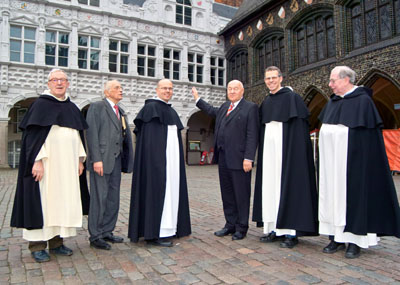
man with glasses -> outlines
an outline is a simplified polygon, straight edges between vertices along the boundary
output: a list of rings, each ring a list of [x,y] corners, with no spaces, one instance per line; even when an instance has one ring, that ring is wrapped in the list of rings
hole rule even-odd
[[[128,237],[135,243],[142,237],[151,245],[173,247],[171,237],[183,237],[191,234],[191,228],[185,167],[181,133],[183,126],[176,111],[169,104],[173,94],[173,83],[166,78],[158,82],[156,89],[157,99],[147,99],[144,106],[140,111],[134,121],[136,138],[136,145],[130,208]]]
[[[104,91],[105,97],[103,100],[92,103],[89,108],[87,115],[87,120],[89,127],[87,133],[88,157],[88,161],[87,165],[90,172],[90,193],[91,197],[89,214],[88,219],[88,228],[90,236],[90,245],[95,248],[106,250],[111,250],[111,245],[107,242],[116,243],[123,243],[123,238],[113,234],[118,217],[120,198],[120,194],[121,172],[130,173],[133,167],[133,156],[131,132],[127,123],[127,116],[124,111],[118,104],[123,99],[123,91],[120,83],[114,79],[106,83]]]
[[[257,226],[263,226],[265,235],[260,238],[260,242],[270,242],[281,241],[280,246],[284,248],[292,248],[298,244],[298,236],[307,235],[316,235],[318,231],[317,226],[317,195],[314,162],[308,122],[309,112],[302,99],[298,94],[294,93],[290,87],[282,87],[282,73],[278,67],[270,66],[265,71],[264,81],[269,91],[260,107],[261,126],[253,209],[253,221],[257,222]]]
[[[243,98],[244,90],[243,84],[237,80],[233,80],[228,83],[227,90],[228,101],[223,104],[219,107],[214,107],[199,97],[198,93],[195,87],[192,88],[192,93],[196,102],[196,106],[209,115],[216,118],[214,137],[214,147],[215,153],[213,159],[218,165],[221,192],[224,214],[226,222],[223,228],[214,233],[216,236],[221,237],[232,234],[232,240],[240,240],[246,237],[248,229],[251,187],[251,172],[258,142],[258,131],[259,123],[257,105],[248,101]]]
[[[356,74],[353,70],[346,66],[337,66],[331,71],[329,86],[334,93],[322,111],[319,117],[322,123],[319,138],[320,168],[319,183],[319,233],[329,235],[331,242],[322,251],[331,254],[344,249],[346,241],[348,245],[345,254],[345,258],[357,258],[360,254],[360,248],[366,248],[377,245],[380,236],[395,236],[400,238],[400,213],[398,200],[389,167],[381,130],[383,123],[372,99],[372,90],[366,87],[354,85]]]
[[[23,238],[29,241],[29,249],[36,262],[47,262],[51,259],[46,249],[47,243],[52,254],[68,256],[73,254],[73,250],[63,245],[63,238],[76,235],[76,228],[82,226],[82,215],[87,214],[89,199],[85,175],[80,176],[84,170],[83,163],[86,157],[83,145],[83,130],[88,127],[86,122],[76,105],[70,101],[67,91],[69,84],[66,72],[55,68],[48,74],[48,89],[31,106],[22,121],[19,127],[23,132],[20,160],[16,192],[10,226],[23,228],[22,234]]]

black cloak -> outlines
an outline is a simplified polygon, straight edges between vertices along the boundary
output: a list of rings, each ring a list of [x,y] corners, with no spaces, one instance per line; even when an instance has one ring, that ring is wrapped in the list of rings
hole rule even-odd
[[[180,180],[179,199],[178,220],[176,236],[179,237],[190,235],[191,231],[188,196],[181,132],[183,126],[176,111],[168,104],[160,100],[152,99],[148,99],[134,121],[135,126],[136,142],[131,198],[128,236],[132,242],[138,242],[139,237],[143,237],[147,240],[155,239],[159,238],[160,227],[165,195],[166,179],[166,150],[168,125],[176,125],[179,144],[180,158]]]
[[[357,235],[365,235],[369,233],[375,233],[379,236],[395,236],[400,238],[400,212],[398,200],[395,188],[389,167],[381,129],[382,121],[372,99],[372,90],[366,87],[359,87],[344,97],[333,95],[320,114],[319,119],[324,124],[341,124],[349,127],[348,138],[347,175],[346,180],[347,193],[346,222],[344,232],[350,232]]]
[[[257,226],[263,226],[262,213],[262,194],[263,150],[264,144],[265,124],[273,121],[282,122],[283,127],[281,189],[280,196],[280,201],[276,225],[277,229],[291,229],[296,230],[298,236],[305,235],[317,235],[318,231],[318,214],[317,205],[318,201],[317,194],[315,172],[312,147],[309,132],[309,126],[308,122],[309,112],[300,96],[286,86],[274,94],[267,95],[259,108],[261,121],[260,136],[253,208],[253,221],[257,222]]]
[[[84,146],[84,141],[83,130],[89,128],[83,116],[75,104],[71,102],[69,98],[64,101],[60,101],[49,95],[41,95],[38,99],[33,102],[20,124],[19,128],[23,131],[16,192],[14,202],[11,219],[11,226],[30,230],[35,229],[41,229],[43,226],[43,220],[39,184],[32,176],[32,169],[35,159],[46,139],[52,125],[70,128],[78,130]],[[85,169],[80,177],[80,185],[83,214],[88,214],[89,206],[89,195],[86,178]]]

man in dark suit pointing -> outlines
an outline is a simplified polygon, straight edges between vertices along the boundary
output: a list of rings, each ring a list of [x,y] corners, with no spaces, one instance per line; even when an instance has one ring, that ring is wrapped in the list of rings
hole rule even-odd
[[[248,101],[243,98],[244,90],[243,84],[237,80],[233,80],[228,83],[227,91],[228,101],[218,108],[210,105],[199,97],[198,93],[195,87],[191,89],[196,102],[196,106],[212,117],[216,117],[215,134],[215,148],[214,161],[218,163],[219,169],[220,184],[224,213],[226,222],[224,227],[220,230],[215,232],[215,235],[220,237],[233,234],[232,240],[239,240],[244,238],[247,234],[248,226],[251,186],[251,172],[252,168],[258,141],[258,129],[259,125],[258,110],[258,106],[254,103]]]
[[[90,194],[91,198],[88,221],[88,227],[90,235],[90,243],[92,247],[108,250],[112,247],[106,242],[119,243],[123,242],[123,238],[113,235],[113,231],[117,222],[120,199],[120,192],[121,172],[130,173],[133,168],[133,156],[131,132],[127,123],[127,118],[123,109],[118,106],[123,94],[121,85],[117,80],[113,80],[106,83],[104,92],[105,96],[103,100],[92,103],[89,108],[87,116],[87,120],[89,127],[87,134],[87,141],[89,153],[88,160],[88,169],[90,172]]]

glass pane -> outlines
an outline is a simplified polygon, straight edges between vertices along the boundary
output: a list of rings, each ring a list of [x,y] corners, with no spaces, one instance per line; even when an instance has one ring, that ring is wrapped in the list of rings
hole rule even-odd
[[[193,74],[194,72],[194,65],[189,65],[188,68],[188,72],[189,74]]]
[[[185,5],[189,5],[190,7],[191,3],[190,0],[185,0],[184,3]]]
[[[179,72],[175,72],[174,70],[173,75],[173,79],[175,80],[179,80],[180,79],[179,76]]]
[[[56,42],[56,32],[46,32],[46,42]]]
[[[88,37],[86,36],[78,36],[78,45],[81,46],[87,46],[88,44]]]
[[[25,51],[24,56],[24,62],[27,63],[34,63],[34,53],[26,53]]]
[[[78,3],[83,4],[88,4],[88,0],[78,0]]]
[[[99,2],[101,1],[97,0],[90,0],[90,5],[93,6],[99,7],[100,3]]]
[[[128,52],[129,48],[129,45],[130,44],[121,42],[121,51],[124,52]]]
[[[216,58],[215,57],[211,57],[210,60],[210,64],[211,66],[215,66]]]
[[[201,55],[197,54],[197,63],[202,64],[203,62],[203,55]]]
[[[155,56],[155,47],[150,47],[149,45],[148,50],[148,55],[151,56]]]
[[[128,56],[121,55],[120,59],[121,57],[121,62],[119,63],[127,65],[128,63]]]
[[[183,0],[177,0],[176,2],[179,4],[183,4]],[[177,6],[178,6],[178,5],[177,4]]]
[[[163,65],[163,69],[165,70],[169,70],[170,68],[170,62],[168,61],[164,61]]]
[[[66,57],[68,57],[68,48],[60,47],[59,48],[59,56]]]
[[[363,44],[362,36],[363,34],[363,29],[362,20],[360,16],[357,17],[352,19],[352,28],[353,44],[353,48],[358,48],[362,46]]]
[[[196,82],[201,83],[203,82],[203,78],[201,74],[200,76],[198,73]]]
[[[202,66],[198,66],[196,67],[197,75],[202,75],[203,71],[203,67]]]
[[[389,5],[385,5],[385,6],[380,7],[379,11],[380,17],[379,21],[380,27],[380,33],[381,39],[383,39],[391,37],[392,33],[391,26],[391,20],[389,7],[391,7]]]
[[[118,41],[116,41],[110,40],[109,43],[109,50],[119,51],[118,50]]]
[[[148,68],[155,68],[155,60],[153,59],[148,59]]]
[[[55,46],[47,45],[46,46],[46,55],[55,55]]]
[[[22,27],[14,26],[10,26],[10,37],[19,38],[21,38],[22,32]]]
[[[180,68],[180,63],[173,63],[173,71],[175,72],[179,72]]]
[[[18,52],[10,51],[10,60],[13,61],[19,62],[20,60],[20,52]]]
[[[332,27],[327,30],[327,40],[328,46],[327,50],[328,54],[328,57],[332,57],[336,55],[336,45],[335,40],[336,42],[335,35],[335,31],[334,27]]]
[[[139,75],[145,76],[144,75],[144,67],[141,67],[139,65],[137,70]]]
[[[79,68],[84,69],[88,68],[87,67],[87,61],[85,60],[78,60],[78,64]]]
[[[99,61],[99,56],[100,52],[98,51],[92,51],[90,57],[92,61]]]
[[[170,56],[171,50],[169,49],[164,49],[163,53],[163,57],[166,58],[170,58]]]
[[[69,34],[63,33],[59,33],[59,43],[68,44],[69,42]]]
[[[190,62],[194,62],[194,54],[192,53],[188,53],[188,61]]]
[[[183,13],[183,6],[177,5],[176,8],[176,14],[178,14],[182,15]]]
[[[90,64],[90,69],[93,70],[99,70],[99,62],[97,61],[91,61]]]
[[[68,58],[63,57],[59,57],[58,61],[58,65],[60,66],[64,66],[67,67],[68,65]]]
[[[183,16],[179,14],[176,14],[176,23],[181,24],[183,24]]]
[[[145,65],[145,58],[139,57],[138,60],[138,66],[144,67]]]
[[[192,20],[191,15],[185,15],[184,19],[184,23],[185,25],[189,25],[190,27],[191,23],[191,18]]]
[[[24,38],[27,39],[35,40],[35,29],[33,28],[29,28],[25,27],[24,32]]]
[[[371,44],[372,43],[377,42],[377,25],[376,12],[377,11],[373,10],[372,11],[365,14],[366,30],[366,34],[367,44]]]
[[[224,67],[224,59],[222,58],[218,58],[218,66],[220,67]]]
[[[325,58],[325,49],[326,51],[325,40],[324,34],[323,32],[319,32],[317,35],[317,56],[318,60],[321,60]]]
[[[297,41],[298,47],[298,65],[301,66],[306,65],[307,62],[305,50],[305,43],[304,39],[302,39]]]
[[[164,69],[164,77],[166,78],[170,78],[170,73],[168,69]]]
[[[191,17],[192,8],[190,7],[186,7],[184,8],[184,12],[185,18],[187,16]]]
[[[24,45],[24,52],[29,53],[33,53],[31,54],[35,53],[35,43],[29,42],[25,42]]]
[[[109,54],[109,62],[111,63],[115,63],[116,65],[117,61],[117,55],[115,54]]]
[[[213,69],[211,69],[210,77],[212,85],[215,85],[215,77],[216,71],[213,67]]]
[[[365,11],[368,11],[372,9],[375,9],[375,0],[364,0],[365,2]]]
[[[11,40],[10,41],[10,50],[13,51],[21,51],[21,41]]]
[[[53,56],[47,56],[46,54],[45,61],[46,65],[55,65],[55,57]]]
[[[173,51],[173,59],[176,60],[180,60],[180,51]]]
[[[95,48],[99,48],[100,46],[100,38],[92,37],[91,38],[91,47]]]
[[[396,22],[396,26],[395,24],[396,30],[396,34],[400,34],[400,0],[395,0],[394,3],[394,18]]]
[[[307,47],[308,59],[308,63],[311,63],[316,61],[315,50],[315,48],[314,35],[307,37]]]
[[[114,63],[109,63],[109,71],[112,72],[117,72],[117,65]]]
[[[145,53],[145,46],[141,45],[138,45],[138,54],[140,54],[144,55]]]
[[[124,74],[128,73],[128,65],[121,65],[120,68],[120,72],[122,73],[126,73]]]
[[[194,75],[193,74],[189,74],[188,77],[190,82],[193,82],[194,80]]]
[[[148,76],[150,77],[154,77],[155,75],[155,69],[149,68],[148,71]]]

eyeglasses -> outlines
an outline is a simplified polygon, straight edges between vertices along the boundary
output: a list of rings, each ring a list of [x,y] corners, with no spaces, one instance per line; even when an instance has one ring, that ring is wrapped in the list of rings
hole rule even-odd
[[[160,87],[161,90],[166,91],[171,91],[174,89],[171,87]]]
[[[49,82],[55,83],[55,84],[59,82],[59,81],[64,84],[64,82],[65,84],[68,80],[64,78],[52,78],[54,79],[50,79]]]
[[[330,78],[329,83],[331,83],[335,84],[336,81],[341,79],[343,78],[338,78],[336,79],[331,79]]]
[[[279,77],[280,76],[274,76],[272,77],[265,77],[265,80],[270,81],[272,80],[273,81],[277,80]]]

